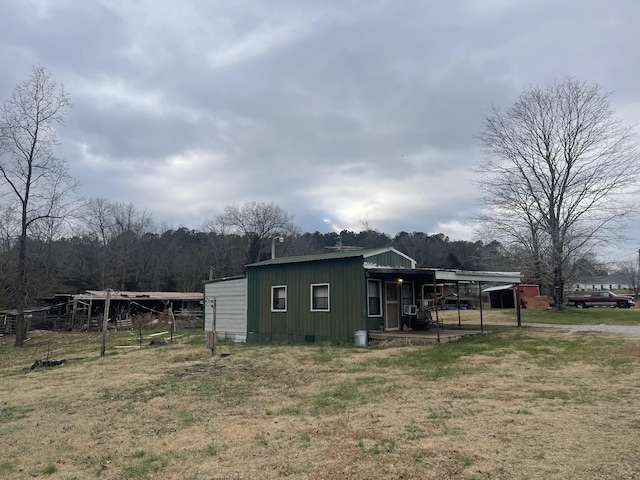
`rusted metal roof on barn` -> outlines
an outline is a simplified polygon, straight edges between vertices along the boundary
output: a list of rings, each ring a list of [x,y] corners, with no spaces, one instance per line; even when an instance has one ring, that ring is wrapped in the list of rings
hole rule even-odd
[[[24,308],[23,313],[28,314],[39,312],[47,311],[51,309],[51,306],[44,306],[46,307],[31,308],[25,309]],[[19,310],[15,309],[9,309],[7,310],[0,310],[0,314],[5,315],[17,315]]]
[[[203,299],[203,292],[149,292],[123,291],[111,290],[110,300],[158,300],[163,301],[180,300],[187,301],[191,300],[196,301]],[[102,299],[106,299],[107,290],[88,290],[82,294],[75,295],[72,297],[79,300]]]

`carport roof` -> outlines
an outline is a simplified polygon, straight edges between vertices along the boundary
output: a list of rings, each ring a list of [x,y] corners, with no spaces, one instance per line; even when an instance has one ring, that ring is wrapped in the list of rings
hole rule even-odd
[[[520,284],[522,280],[522,274],[519,272],[501,272],[479,271],[451,270],[436,269],[436,280],[453,281],[462,281],[485,282]]]
[[[417,268],[413,269],[407,268],[375,267],[370,267],[365,269],[370,273],[395,275],[408,277],[409,276],[435,276],[436,281],[457,282],[475,282],[482,283],[486,282],[497,283],[506,283],[511,284],[506,287],[499,288],[510,288],[515,284],[520,284],[522,275],[518,272],[498,272],[476,271],[453,270],[430,268]]]

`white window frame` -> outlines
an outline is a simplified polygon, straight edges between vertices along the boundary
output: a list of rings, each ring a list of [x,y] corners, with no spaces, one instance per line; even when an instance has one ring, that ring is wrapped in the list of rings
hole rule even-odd
[[[288,304],[287,297],[287,285],[275,285],[271,287],[271,312],[286,312]],[[276,298],[274,295],[276,290],[281,290],[279,289],[284,289],[284,304],[285,304],[283,309],[277,308],[274,307],[274,301]]]
[[[311,312],[330,312],[330,283],[318,283],[316,284],[310,284],[310,306]],[[314,308],[314,291],[315,287],[326,287],[327,291],[327,308]]]
[[[367,315],[372,318],[378,318],[383,317],[383,313],[382,290],[382,281],[379,279],[367,279]],[[369,301],[370,297],[369,282],[373,282],[377,283],[378,287],[379,303],[379,314],[371,314],[370,312]]]

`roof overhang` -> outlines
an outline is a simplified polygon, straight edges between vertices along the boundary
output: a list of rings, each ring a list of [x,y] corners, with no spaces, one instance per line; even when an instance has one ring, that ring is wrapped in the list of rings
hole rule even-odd
[[[515,287],[514,286],[513,284],[506,284],[508,285],[503,285],[491,287],[484,289],[483,288],[483,292],[491,292],[502,291],[511,290]]]
[[[388,279],[394,278],[408,280],[422,281],[426,283],[434,283],[434,271],[429,269],[403,268],[371,267],[365,267],[366,276]]]
[[[245,275],[237,275],[239,276],[222,277],[220,278],[205,280],[201,282],[206,285],[207,284],[225,282],[239,280],[245,279],[248,277]]]
[[[435,270],[437,280],[460,282],[461,281],[475,282],[484,283],[482,282],[520,284],[523,275],[519,272],[499,272],[477,271],[449,270]]]
[[[429,278],[432,284],[434,275],[437,283],[448,282],[454,283],[459,282],[494,283],[521,284],[522,275],[518,272],[500,272],[472,271],[452,270],[421,268],[395,268],[375,267],[365,267],[365,270],[370,277],[372,275],[390,277],[395,276],[399,278],[415,278],[420,279]]]

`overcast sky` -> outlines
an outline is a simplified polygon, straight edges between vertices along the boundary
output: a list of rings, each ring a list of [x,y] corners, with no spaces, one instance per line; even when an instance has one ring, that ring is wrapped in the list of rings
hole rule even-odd
[[[225,205],[249,201],[274,202],[292,214],[303,231],[362,230],[363,224],[392,235],[404,230],[446,234],[453,240],[474,238],[467,219],[476,209],[476,195],[469,170],[482,156],[475,137],[491,105],[508,106],[523,89],[571,75],[615,92],[611,100],[619,116],[628,124],[640,124],[640,27],[640,1],[636,0],[314,0],[0,0],[0,101],[6,101],[16,84],[29,76],[31,64],[42,63],[66,89],[74,105],[61,136],[61,152],[81,186],[81,196],[135,204],[169,227],[199,228],[222,211]],[[634,239],[619,255],[636,258],[640,241]]]

